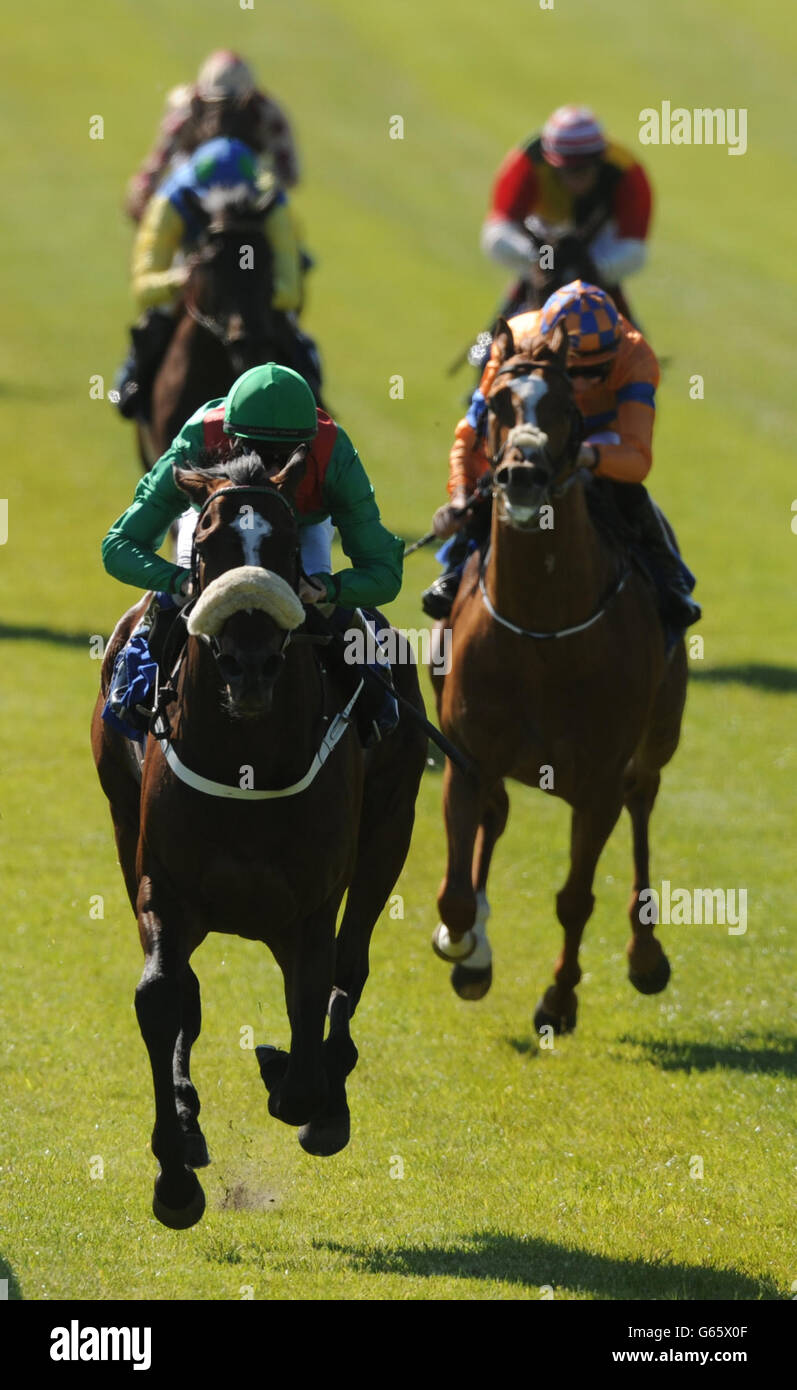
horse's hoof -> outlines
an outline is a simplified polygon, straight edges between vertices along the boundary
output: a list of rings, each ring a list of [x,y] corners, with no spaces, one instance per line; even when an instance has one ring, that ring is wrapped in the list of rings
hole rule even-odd
[[[301,1147],[310,1155],[324,1157],[332,1156],[347,1146],[350,1138],[350,1115],[347,1107],[344,1113],[332,1118],[307,1123],[299,1129],[298,1137]]]
[[[438,923],[432,938],[432,948],[438,957],[450,964],[462,962],[473,954],[478,943],[474,930],[468,930],[457,943],[452,940],[444,923]]]
[[[191,1172],[195,1185],[195,1190],[193,1196],[187,1204],[178,1208],[169,1207],[158,1196],[158,1179],[156,1179],[152,1208],[155,1216],[163,1225],[174,1230],[181,1230],[189,1228],[197,1223],[201,1218],[205,1210],[206,1202],[204,1191],[196,1178]]]
[[[184,1161],[188,1167],[195,1169],[208,1166],[211,1162],[205,1138],[201,1132],[194,1132],[184,1135]]]
[[[576,1005],[574,1004],[572,1011],[567,1013],[555,1014],[546,1008],[544,998],[537,1006],[534,1016],[534,1030],[538,1035],[543,1027],[551,1027],[555,1035],[561,1035],[572,1033],[575,1029],[577,1020]]]
[[[484,997],[490,989],[492,981],[492,965],[479,969],[474,969],[462,964],[456,964],[451,973],[451,984],[458,996],[464,1000],[477,1001]]]
[[[671,968],[667,957],[662,953],[661,957],[653,969],[645,974],[642,974],[629,970],[629,979],[636,990],[645,995],[657,994],[665,989],[671,977]]]
[[[266,1045],[262,1045],[254,1048],[259,1065],[261,1076],[269,1093],[277,1086],[284,1076],[289,1062],[289,1054],[274,1047]]]

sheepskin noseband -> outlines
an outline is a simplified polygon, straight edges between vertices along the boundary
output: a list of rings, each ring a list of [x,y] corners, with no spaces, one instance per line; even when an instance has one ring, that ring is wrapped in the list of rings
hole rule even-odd
[[[520,450],[526,449],[530,451],[547,449],[549,441],[548,435],[532,423],[527,422],[511,428],[506,439],[506,449],[518,448]]]
[[[217,636],[228,619],[237,612],[257,609],[267,612],[282,630],[292,631],[304,621],[305,610],[297,595],[283,578],[267,569],[255,566],[241,566],[227,571],[211,582],[199,598],[189,617],[187,627],[190,635],[209,638]]]

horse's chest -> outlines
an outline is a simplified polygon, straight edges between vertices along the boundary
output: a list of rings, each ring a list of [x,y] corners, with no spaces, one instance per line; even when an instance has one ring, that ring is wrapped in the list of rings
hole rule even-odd
[[[260,935],[265,919],[277,925],[294,919],[298,909],[297,885],[292,881],[293,876],[279,863],[264,863],[228,855],[209,857],[200,869],[195,886],[198,905],[209,929],[232,931],[240,935]]]

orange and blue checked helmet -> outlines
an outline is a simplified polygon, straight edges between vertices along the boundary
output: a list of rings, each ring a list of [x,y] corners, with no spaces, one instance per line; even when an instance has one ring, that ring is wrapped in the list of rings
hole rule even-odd
[[[578,280],[555,291],[545,303],[541,312],[540,332],[547,339],[560,323],[565,329],[568,339],[567,365],[582,362],[598,364],[611,359],[619,344],[622,334],[619,314],[610,296],[597,286]]]

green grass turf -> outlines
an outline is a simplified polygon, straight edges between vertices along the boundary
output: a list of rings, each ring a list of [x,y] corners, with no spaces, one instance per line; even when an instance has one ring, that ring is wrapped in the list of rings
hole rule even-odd
[[[290,7],[88,0],[68,12],[51,2],[7,16],[2,111],[6,235],[0,380],[9,541],[0,551],[2,578],[0,711],[4,928],[0,1244],[12,1298],[102,1298],[492,1298],[637,1299],[787,1298],[797,1277],[794,1225],[793,881],[795,738],[793,466],[788,456],[796,290],[788,191],[795,181],[795,18],[776,0],[568,3],[543,12],[528,0],[490,7],[296,0]],[[671,514],[701,587],[705,659],[695,661],[682,747],[666,775],[653,826],[654,874],[677,885],[748,888],[749,931],[736,938],[714,925],[661,929],[675,972],[664,996],[640,998],[625,980],[626,903],[631,874],[628,825],[617,827],[598,868],[596,909],[585,938],[579,1031],[550,1052],[537,1047],[531,1015],[560,945],[552,900],[566,869],[567,808],[519,787],[491,879],[496,985],[479,1006],[457,1001],[429,944],[444,850],[438,772],[423,779],[415,840],[400,886],[405,917],[381,921],[355,1035],[362,1057],[350,1087],[354,1138],[345,1153],[325,1163],[302,1154],[293,1132],[269,1118],[254,1056],[238,1044],[247,1024],[261,1041],[287,1042],[280,978],[265,950],[233,938],[209,940],[197,957],[205,1017],[194,1065],[214,1164],[203,1177],[209,1210],[195,1230],[171,1234],[150,1216],[152,1086],[131,1002],[142,961],[87,743],[98,669],[87,638],[108,632],[129,596],[102,573],[98,541],[129,498],[137,476],[131,437],[106,403],[89,399],[89,376],[110,378],[123,348],[130,232],[118,210],[124,182],[151,139],[164,92],[222,43],[243,49],[297,120],[306,169],[296,202],[318,259],[309,318],[326,354],[330,400],[360,446],[388,523],[407,537],[419,535],[443,495],[447,448],[466,378],[447,380],[442,369],[497,302],[504,278],[478,252],[478,230],[491,177],[503,153],[563,100],[591,100],[617,139],[634,144],[640,109],[661,104],[749,108],[749,152],[651,146],[644,153],[658,196],[652,262],[632,291],[653,345],[670,360],[662,385],[653,490]],[[418,627],[418,591],[436,572],[432,556],[411,558],[394,619]],[[388,118],[404,116],[405,140],[388,140]],[[705,400],[689,400],[691,375],[705,377]],[[105,118],[105,140],[87,139],[93,114]],[[389,399],[389,376],[404,376],[404,400]],[[89,917],[94,894],[104,897],[104,919]]]

